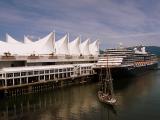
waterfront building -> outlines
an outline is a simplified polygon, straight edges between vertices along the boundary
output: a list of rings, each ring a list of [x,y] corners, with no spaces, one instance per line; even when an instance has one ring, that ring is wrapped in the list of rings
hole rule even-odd
[[[67,33],[65,36],[58,40],[55,39],[55,34],[56,33],[52,32],[45,37],[35,41],[31,41],[28,37],[24,36],[24,42],[18,41],[12,37],[8,34],[6,34],[6,41],[0,41],[0,91],[13,94],[18,91],[16,90],[10,92],[9,90],[20,88],[20,92],[26,91],[30,91],[30,89],[34,90],[38,88],[43,84],[47,84],[47,87],[58,87],[66,85],[72,83],[77,83],[77,81],[72,81],[78,78],[82,78],[78,82],[80,83],[84,81],[84,77],[89,77],[95,74],[93,67],[98,60],[99,50],[99,44],[97,40],[91,44],[88,38],[83,43],[79,37],[72,41],[69,40],[69,36]],[[24,88],[21,87],[28,87]]]

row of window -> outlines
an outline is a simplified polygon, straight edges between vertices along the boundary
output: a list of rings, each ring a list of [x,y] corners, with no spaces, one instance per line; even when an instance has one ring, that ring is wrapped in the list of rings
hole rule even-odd
[[[54,69],[48,70],[34,71],[21,72],[11,73],[6,73],[6,77],[9,78],[14,76],[15,77],[23,76],[32,75],[45,74],[56,73],[60,72],[58,73],[65,72],[72,72],[73,70],[73,68],[66,68],[64,69]],[[91,67],[81,67],[81,70],[91,70]]]
[[[32,75],[45,74],[53,73],[64,72],[68,72],[73,71],[73,68],[67,68],[63,69],[54,69],[48,70],[34,71],[20,72],[12,73],[8,73],[7,72],[6,77],[14,77],[12,76],[16,77],[21,76]]]
[[[31,83],[38,82],[40,80],[46,80],[44,81],[51,80],[56,80],[62,78],[67,78],[71,77],[74,73],[75,72],[68,72],[66,73],[53,74],[47,75],[43,75],[37,76],[27,77],[17,78],[11,79],[7,79],[7,81],[6,85],[9,86],[13,86],[13,84],[16,85]],[[91,74],[92,72],[92,70],[85,70],[81,71],[81,74]],[[5,86],[5,80],[0,80],[0,87],[3,86]]]
[[[72,72],[68,73],[62,73],[58,74],[44,75],[37,76],[27,77],[17,78],[11,79],[7,79],[7,84],[6,82],[7,86],[13,86],[13,84],[16,85],[24,84],[38,82],[40,80],[45,80],[45,81],[49,80],[53,80],[62,78],[66,78],[71,77],[71,75],[75,74]],[[0,86],[5,86],[5,80],[0,80]]]

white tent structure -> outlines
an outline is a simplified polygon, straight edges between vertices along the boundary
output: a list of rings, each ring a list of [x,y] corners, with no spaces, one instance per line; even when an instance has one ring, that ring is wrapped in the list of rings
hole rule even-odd
[[[68,42],[68,35],[65,35],[65,36],[57,41],[56,40],[55,47],[55,51],[56,55],[69,55]]]
[[[95,41],[89,45],[89,49],[90,53],[94,56],[98,56],[99,54],[99,40],[97,40]]]
[[[12,54],[10,55],[22,55],[24,56],[34,54],[38,55],[45,54],[50,54],[54,52],[55,42],[54,34],[52,31],[50,34],[43,38],[35,42],[29,42],[29,39],[27,38],[25,38],[26,43],[25,44],[18,41],[13,38],[9,35],[7,33],[6,38],[6,42],[4,42],[0,41],[0,51],[1,49],[0,54],[3,55],[4,55],[5,52],[8,52]]]
[[[4,55],[4,53],[9,51],[9,47],[7,43],[2,41],[0,41],[0,55]]]
[[[89,39],[88,39],[81,43],[80,38],[81,37],[77,37],[76,39],[69,43],[69,35],[66,35],[57,41],[55,43],[55,34],[56,33],[52,32],[45,37],[38,40],[34,42],[28,38],[29,37],[24,36],[24,43],[18,41],[12,37],[8,34],[6,34],[6,42],[0,41],[0,55],[4,55],[4,53],[8,53],[8,52],[12,55],[27,56],[35,54],[36,55],[48,55],[53,53],[57,55],[58,56],[70,55],[75,56],[83,55],[85,56],[90,55],[97,56],[99,51],[99,41],[94,41],[93,43],[89,44]],[[145,51],[144,49],[143,51]]]
[[[6,42],[12,44],[23,44],[23,43],[16,40],[8,34],[6,34]]]
[[[32,53],[40,55],[41,54],[50,54],[54,52],[55,44],[55,38],[54,34],[56,33],[51,32],[51,33],[47,35],[47,36],[43,38],[38,40],[38,41],[30,43],[29,45],[28,43],[28,47],[30,47]]]
[[[76,39],[69,43],[69,51],[70,55],[79,56],[81,54],[80,49],[79,45],[80,47],[80,37],[77,37]]]
[[[13,55],[25,55],[26,50],[28,49],[26,48],[24,43],[18,41],[12,37],[8,34],[6,34],[6,42],[4,42],[4,45],[3,43],[1,47],[3,47],[4,51],[3,50],[3,54],[6,52],[8,52],[12,54]]]
[[[33,41],[26,36],[24,36],[24,43],[26,44],[33,43]]]
[[[89,39],[85,40],[84,42],[80,44],[80,50],[82,55],[90,55],[89,46]]]

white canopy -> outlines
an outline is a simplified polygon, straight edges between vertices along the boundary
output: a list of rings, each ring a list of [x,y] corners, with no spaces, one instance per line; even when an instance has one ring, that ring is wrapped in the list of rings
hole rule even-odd
[[[69,55],[68,44],[68,35],[65,35],[64,37],[57,41],[56,40],[55,47],[55,51],[57,52],[54,52],[58,55]]]
[[[90,53],[94,56],[98,56],[99,52],[99,40],[97,40],[95,41],[89,45],[89,49]]]
[[[47,55],[53,53],[54,53],[57,55],[68,55],[79,56],[80,54],[85,55],[89,55],[91,54],[95,56],[96,55],[98,55],[99,49],[99,42],[97,41],[94,42],[89,45],[89,39],[85,40],[84,42],[80,44],[80,37],[77,37],[76,39],[69,43],[69,39],[68,35],[66,35],[57,41],[55,43],[55,34],[56,33],[52,32],[45,37],[34,42],[28,38],[29,37],[24,36],[24,43],[20,42],[16,40],[12,37],[10,35],[6,34],[6,42],[0,41],[0,55],[4,55],[4,53],[8,52],[12,54],[10,55],[14,55],[27,56],[32,54],[41,55]],[[144,48],[143,51],[145,51]]]
[[[80,46],[79,48],[80,44],[80,37],[77,37],[76,39],[69,43],[69,51],[70,55],[78,55],[79,57],[80,53]]]
[[[54,52],[55,44],[55,39],[54,34],[52,31],[50,34],[43,38],[38,40],[39,41],[33,42],[30,44],[28,45],[30,46],[33,47],[31,48],[33,53],[38,54],[50,54]]]
[[[0,41],[0,55],[4,55],[4,53],[9,51],[8,47],[6,42]]]
[[[16,40],[8,34],[6,34],[6,42],[12,44],[23,44],[23,43]]]
[[[30,42],[29,44],[29,39],[25,38],[25,42],[26,40],[28,44],[25,44],[17,41],[7,34],[6,37],[6,41],[8,42],[4,42],[0,41],[0,51],[1,49],[0,53],[2,56],[5,52],[9,52],[13,55],[23,55],[40,54],[50,54],[54,52],[54,47],[55,41],[54,36],[52,31],[50,34],[43,38],[35,42]]]
[[[33,43],[33,41],[26,36],[24,36],[24,43],[26,44]]]
[[[86,40],[82,43],[80,45],[80,50],[82,55],[90,55],[89,48],[89,39]]]

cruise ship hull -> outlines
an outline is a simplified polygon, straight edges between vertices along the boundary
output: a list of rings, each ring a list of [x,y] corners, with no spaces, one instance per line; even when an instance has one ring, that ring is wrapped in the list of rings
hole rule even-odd
[[[111,70],[111,72],[113,79],[121,78],[130,77],[136,76],[149,71],[154,70],[158,67],[158,63],[157,62],[155,63],[142,66],[138,66],[134,67],[133,66],[127,67],[129,66],[124,67],[120,66],[121,67],[113,67],[109,70]],[[99,75],[101,71],[100,68],[98,69],[97,70],[97,71]],[[106,68],[102,68],[103,69],[102,72],[104,73]]]

